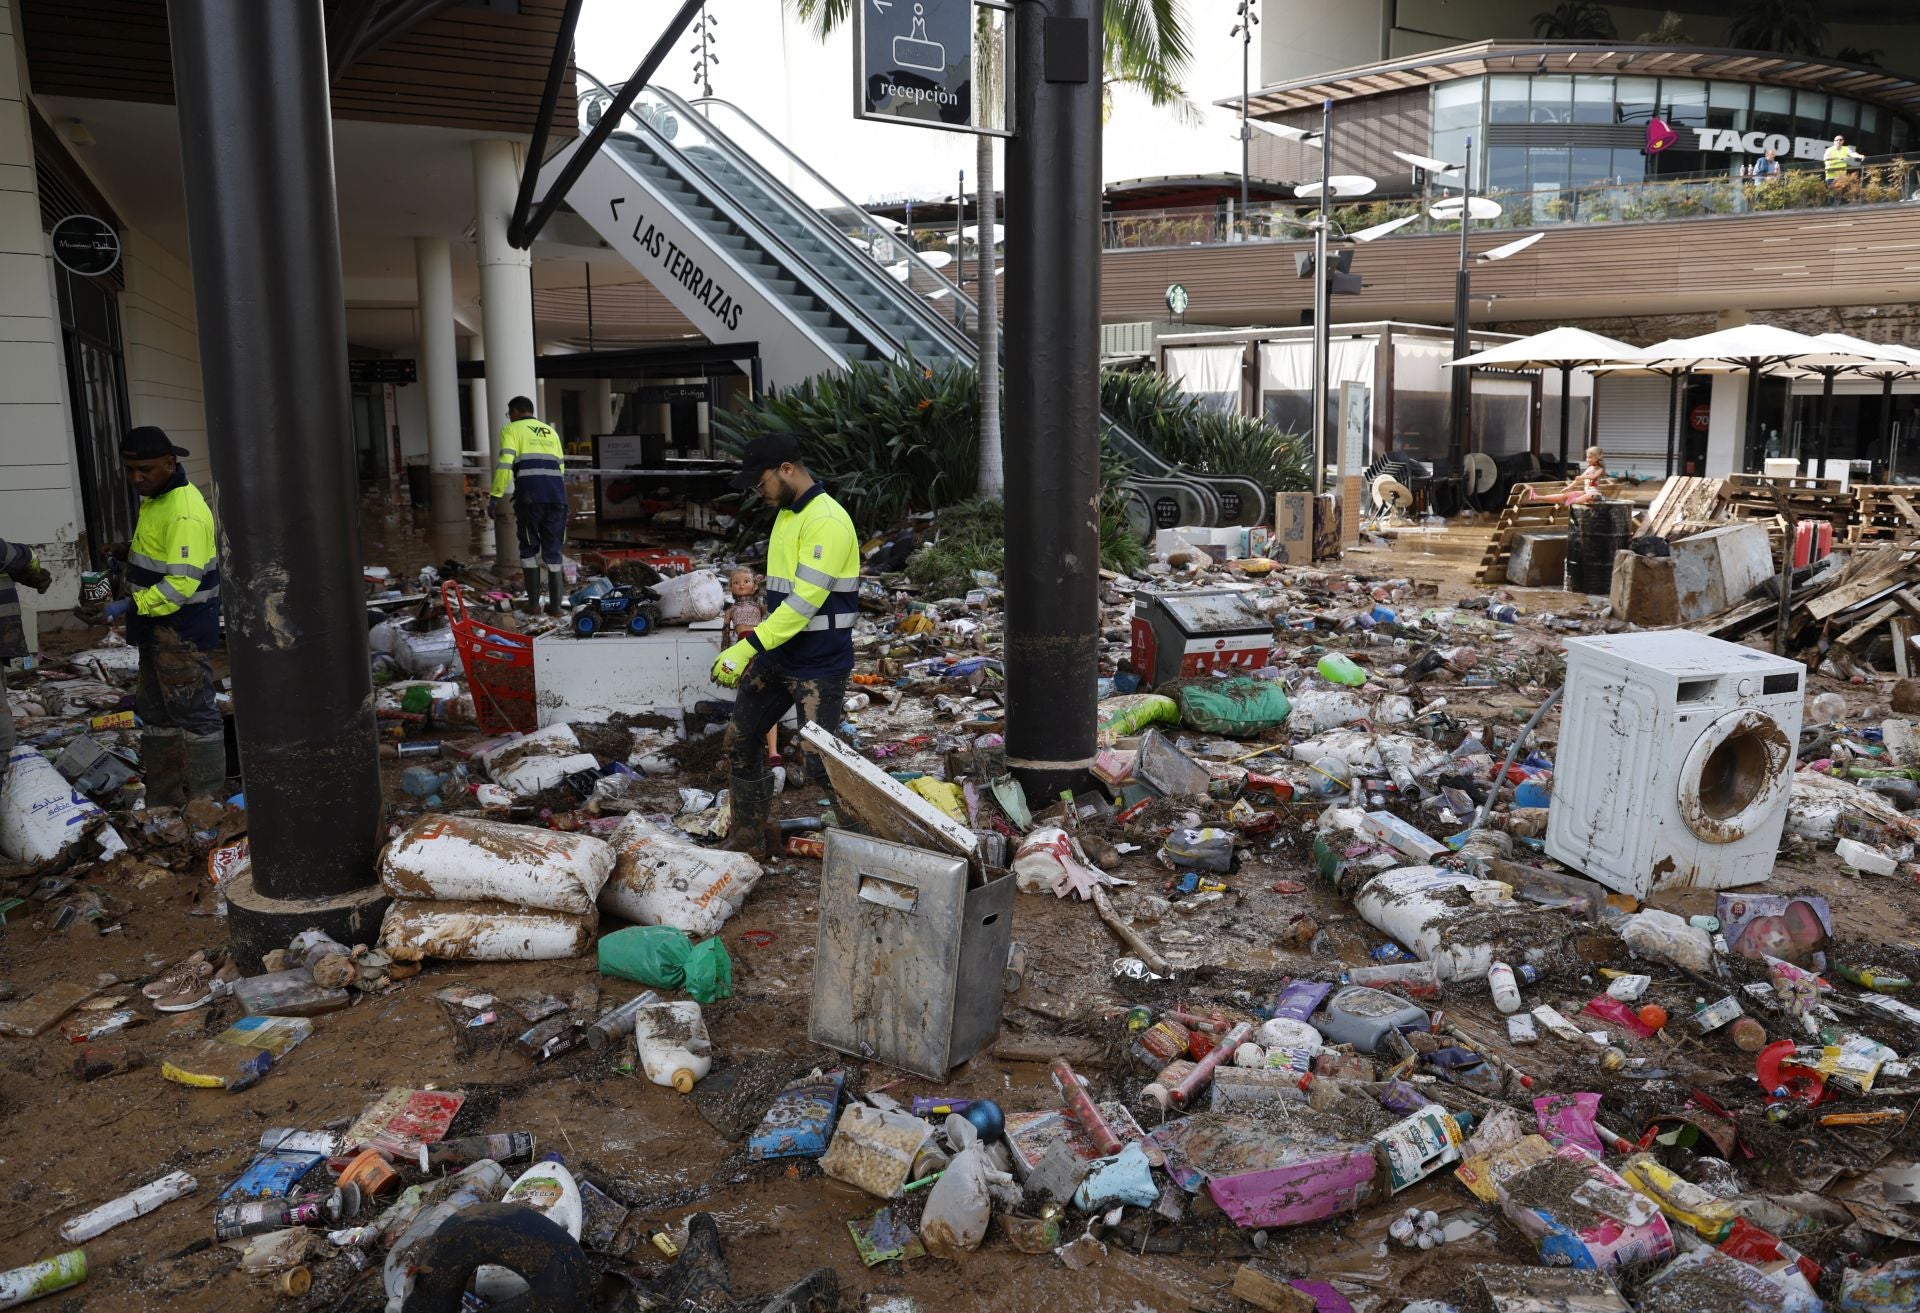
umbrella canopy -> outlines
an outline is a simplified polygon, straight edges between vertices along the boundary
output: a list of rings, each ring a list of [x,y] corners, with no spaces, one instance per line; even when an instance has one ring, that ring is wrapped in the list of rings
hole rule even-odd
[[[1899,379],[1920,376],[1920,351],[1899,344],[1877,343],[1840,333],[1817,334],[1815,339],[1838,351],[1851,352],[1863,357],[1861,362],[1851,367],[1849,371],[1858,376],[1876,379],[1889,378]]]
[[[1565,367],[1569,368],[1634,360],[1639,356],[1639,350],[1624,342],[1577,328],[1564,326],[1495,346],[1449,363],[1449,367],[1479,367],[1530,370]]]

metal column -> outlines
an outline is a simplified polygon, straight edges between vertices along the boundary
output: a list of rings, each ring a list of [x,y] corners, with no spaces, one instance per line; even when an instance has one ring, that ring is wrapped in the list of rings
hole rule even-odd
[[[1010,764],[1031,798],[1047,798],[1083,782],[1095,748],[1099,617],[1099,238],[1101,207],[1101,20],[1094,0],[1053,0],[1050,11],[1028,4],[1016,8],[1015,83],[1017,135],[1007,142],[1005,445],[1007,746]]]
[[[1469,246],[1471,200],[1474,196],[1472,172],[1473,144],[1470,136],[1466,142],[1462,178],[1459,263],[1456,275],[1452,356],[1455,362],[1470,354],[1471,260]],[[1471,369],[1451,369],[1451,414],[1450,459],[1455,473],[1459,472],[1465,456],[1471,404]],[[1563,448],[1562,459],[1564,464],[1566,453]]]
[[[381,837],[382,811],[358,531],[324,25],[320,0],[170,0],[169,19],[209,446],[216,486],[225,616],[248,806],[253,874],[228,886],[232,947],[244,968],[310,924],[348,943],[372,940],[381,897],[371,877]]]
[[[1320,137],[1321,173],[1315,229],[1312,344],[1312,489],[1316,497],[1324,491],[1325,471],[1328,462],[1327,443],[1327,420],[1330,366],[1331,271],[1328,266],[1330,229],[1331,153],[1330,125],[1331,99],[1323,101]]]

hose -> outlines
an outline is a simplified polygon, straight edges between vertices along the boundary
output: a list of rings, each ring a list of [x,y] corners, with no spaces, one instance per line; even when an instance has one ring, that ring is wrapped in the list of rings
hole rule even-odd
[[[1564,691],[1564,686],[1555,691],[1538,707],[1522,730],[1514,739],[1500,771],[1496,774],[1486,800],[1476,815],[1474,823],[1468,831],[1469,836],[1483,828],[1497,801],[1500,791],[1516,761],[1521,749],[1547,711],[1559,701]]]

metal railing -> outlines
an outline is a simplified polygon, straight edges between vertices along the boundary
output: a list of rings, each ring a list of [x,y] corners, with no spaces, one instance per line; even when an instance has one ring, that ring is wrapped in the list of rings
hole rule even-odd
[[[1920,162],[1897,155],[1869,158],[1830,185],[1819,166],[1791,168],[1776,176],[1761,178],[1697,175],[1632,182],[1602,182],[1560,189],[1478,192],[1501,205],[1499,218],[1473,221],[1474,231],[1636,222],[1815,209],[1840,205],[1885,205],[1920,201]],[[1244,242],[1305,240],[1312,201],[1262,202],[1241,211],[1211,207],[1109,212],[1103,216],[1103,246],[1109,250],[1170,248]],[[1385,238],[1459,232],[1458,220],[1433,220],[1421,199],[1339,203],[1330,208],[1338,232],[1349,233],[1408,216],[1416,218]],[[1458,192],[1436,191],[1433,201]]]

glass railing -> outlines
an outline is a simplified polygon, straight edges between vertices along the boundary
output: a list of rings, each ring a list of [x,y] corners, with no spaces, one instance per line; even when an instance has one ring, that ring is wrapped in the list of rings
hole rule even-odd
[[[1920,162],[1901,156],[1869,157],[1830,185],[1820,168],[1794,168],[1768,178],[1699,175],[1632,182],[1601,182],[1571,188],[1477,193],[1500,204],[1499,217],[1473,221],[1474,231],[1637,222],[1920,201]],[[1243,211],[1204,207],[1107,213],[1103,219],[1103,244],[1109,250],[1165,248],[1243,242],[1305,240],[1315,208],[1310,201],[1259,202]],[[1459,232],[1459,220],[1434,220],[1420,199],[1355,202],[1330,207],[1337,233],[1349,234],[1408,216],[1415,219],[1385,237]],[[1450,193],[1436,190],[1433,200],[1443,199]]]

